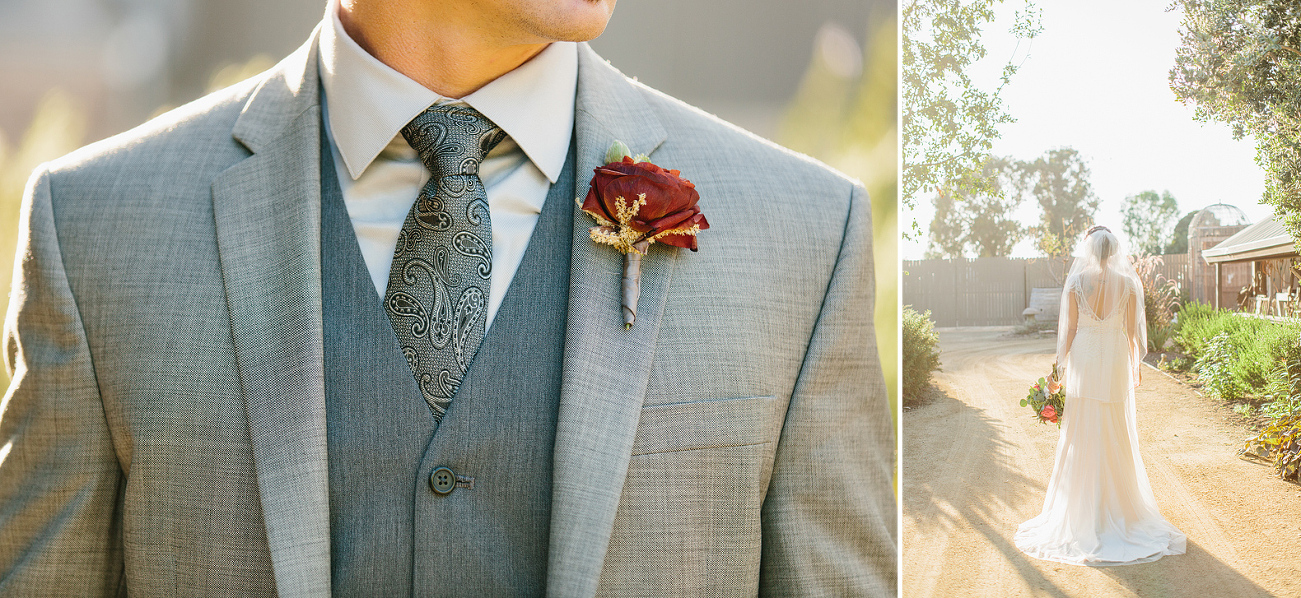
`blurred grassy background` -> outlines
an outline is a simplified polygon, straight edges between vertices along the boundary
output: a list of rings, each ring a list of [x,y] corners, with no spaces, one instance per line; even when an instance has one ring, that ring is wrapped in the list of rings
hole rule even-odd
[[[86,136],[87,122],[86,111],[67,93],[56,89],[49,92],[40,100],[26,132],[17,140],[11,143],[0,130],[0,279],[6,291],[0,308],[7,310],[17,239],[19,209],[26,184],[31,173],[39,164],[67,153],[81,146]],[[0,373],[0,383],[7,389],[9,377],[7,371]]]
[[[897,87],[897,35],[894,14],[874,19],[865,38],[871,41],[856,55],[857,47],[845,31],[825,26],[815,41],[815,50],[797,93],[787,108],[778,139],[781,144],[815,157],[864,182],[872,201],[876,287],[875,329],[892,409],[897,420],[899,411],[898,351],[899,347],[897,174],[898,166]]]

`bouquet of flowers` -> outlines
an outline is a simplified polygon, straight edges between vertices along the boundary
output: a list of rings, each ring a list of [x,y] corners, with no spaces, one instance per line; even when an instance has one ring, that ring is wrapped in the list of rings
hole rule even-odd
[[[1058,366],[1054,363],[1052,371],[1049,377],[1041,378],[1029,388],[1028,396],[1020,401],[1021,406],[1028,406],[1033,409],[1040,423],[1052,422],[1061,425],[1060,419],[1064,413],[1065,396],[1064,389],[1059,376]]]

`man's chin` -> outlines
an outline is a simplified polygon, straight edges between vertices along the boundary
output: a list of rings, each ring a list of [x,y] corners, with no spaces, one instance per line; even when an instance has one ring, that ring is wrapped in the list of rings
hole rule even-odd
[[[602,34],[605,28],[603,25],[602,27],[591,30],[587,30],[574,33],[556,41],[579,42],[584,42],[594,40]]]
[[[572,4],[565,10],[555,13],[549,18],[538,19],[535,23],[535,33],[551,41],[561,41],[578,42],[589,41],[601,35],[607,26],[615,5],[614,0],[571,0]]]

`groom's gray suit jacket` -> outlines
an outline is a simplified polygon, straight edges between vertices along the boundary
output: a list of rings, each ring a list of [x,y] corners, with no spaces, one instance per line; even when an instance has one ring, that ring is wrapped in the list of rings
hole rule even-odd
[[[321,281],[320,108],[314,41],[266,73],[42,167],[34,174],[23,204],[19,256],[6,328],[6,361],[14,376],[0,415],[0,595],[327,596],[331,588],[330,500]],[[552,463],[546,583],[551,596],[893,595],[897,559],[892,481],[894,437],[872,331],[873,293],[868,200],[861,186],[804,157],[773,146],[622,76],[582,45],[576,105],[576,188],[580,195],[614,139],[693,180],[712,228],[701,236],[699,253],[657,247],[645,258],[638,322],[626,331],[619,318],[621,255],[588,239],[589,217],[574,209],[568,309]]]

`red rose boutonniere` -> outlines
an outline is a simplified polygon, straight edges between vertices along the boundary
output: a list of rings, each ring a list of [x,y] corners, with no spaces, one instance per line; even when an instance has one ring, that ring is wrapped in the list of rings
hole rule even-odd
[[[698,251],[696,234],[710,227],[697,204],[700,196],[692,183],[681,177],[679,171],[665,169],[652,163],[643,155],[633,158],[625,144],[616,140],[606,154],[607,163],[595,169],[588,193],[580,208],[593,217],[598,224],[589,230],[593,242],[611,246],[625,255],[622,305],[625,327],[631,327],[635,321],[639,292],[641,260],[651,244],[658,242],[671,246]]]

